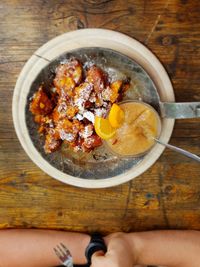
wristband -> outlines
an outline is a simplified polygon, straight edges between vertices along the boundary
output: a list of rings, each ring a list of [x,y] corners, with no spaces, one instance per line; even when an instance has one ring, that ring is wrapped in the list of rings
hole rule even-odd
[[[107,249],[103,239],[100,234],[96,233],[92,235],[91,234],[91,239],[89,245],[86,247],[85,254],[86,257],[88,262],[88,266],[92,265],[91,264],[91,259],[93,254],[97,251],[104,251],[102,252],[106,253]]]

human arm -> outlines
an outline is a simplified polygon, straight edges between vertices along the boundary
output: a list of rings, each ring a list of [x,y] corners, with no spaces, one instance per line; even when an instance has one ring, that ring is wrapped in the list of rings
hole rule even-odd
[[[67,247],[71,254],[75,264],[86,264],[85,249],[88,244],[90,239],[89,235],[85,234],[75,233],[60,231],[47,230],[27,229],[9,229],[7,230],[0,230],[0,267],[9,267],[13,266],[18,267],[50,267],[59,265],[61,263],[54,252],[53,248],[61,242]]]
[[[200,266],[200,232],[196,231],[174,231],[153,231],[137,233],[131,233],[127,234],[123,233],[118,233],[107,236],[105,240],[108,250],[105,256],[98,252],[92,256],[92,267],[102,267],[100,266],[108,267],[112,266],[113,267],[131,267],[138,264],[143,265],[159,265],[171,267],[196,267]]]

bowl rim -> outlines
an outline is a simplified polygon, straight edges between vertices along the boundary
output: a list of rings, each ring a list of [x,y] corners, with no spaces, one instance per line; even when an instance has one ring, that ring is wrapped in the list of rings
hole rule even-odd
[[[139,164],[125,173],[117,176],[103,179],[86,179],[72,176],[64,173],[58,170],[47,162],[39,153],[31,142],[25,122],[25,117],[22,109],[28,93],[27,86],[30,85],[41,69],[45,67],[52,60],[65,52],[69,52],[74,49],[74,45],[76,48],[91,47],[97,47],[108,48],[125,55],[131,58],[139,64],[148,74],[154,83],[157,89],[160,88],[159,95],[162,100],[174,102],[174,94],[172,85],[167,73],[162,65],[155,55],[151,51],[138,41],[124,34],[114,31],[102,29],[89,28],[65,33],[51,40],[38,49],[28,61],[23,68],[19,76],[14,90],[12,106],[12,112],[14,125],[19,141],[26,152],[33,162],[37,165],[45,172],[54,178],[64,183],[80,187],[89,188],[102,188],[114,186],[124,183],[140,175],[154,164],[163,152],[165,148],[158,144],[148,153],[149,157],[145,157],[141,164]],[[166,142],[168,142],[172,133],[174,125],[174,119],[163,119],[163,125],[167,130],[162,139]],[[69,50],[73,43],[74,44],[73,49]],[[144,63],[148,63],[145,68]],[[35,74],[34,79],[31,75]]]

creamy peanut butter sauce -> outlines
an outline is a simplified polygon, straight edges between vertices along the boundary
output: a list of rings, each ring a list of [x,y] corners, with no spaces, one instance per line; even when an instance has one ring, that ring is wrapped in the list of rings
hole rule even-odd
[[[124,156],[134,156],[142,154],[149,150],[153,146],[155,142],[154,140],[158,135],[160,131],[160,121],[158,115],[154,110],[154,109],[147,105],[141,102],[130,102],[121,103],[120,106],[125,113],[125,117],[124,122],[120,128],[116,130],[116,134],[113,138],[106,141],[108,145],[114,153]]]

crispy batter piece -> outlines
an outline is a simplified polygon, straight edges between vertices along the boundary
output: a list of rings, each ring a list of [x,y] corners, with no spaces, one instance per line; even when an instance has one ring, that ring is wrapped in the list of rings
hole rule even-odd
[[[95,134],[96,135],[93,135],[87,138],[85,138],[83,144],[82,142],[82,147],[83,151],[87,151],[88,152],[94,149],[94,148],[102,145],[102,140],[99,136]]]
[[[77,114],[79,110],[78,107],[74,106],[70,103],[64,99],[59,99],[57,106],[54,109],[52,113],[52,116],[55,123],[56,123],[61,119],[65,118],[66,116],[69,119],[73,119],[73,117]]]
[[[53,82],[54,86],[49,89],[49,97],[41,86],[34,95],[30,105],[30,110],[34,116],[34,120],[38,125],[38,133],[45,137],[44,149],[46,153],[51,153],[57,151],[63,142],[68,144],[75,151],[89,152],[95,148],[102,145],[102,139],[95,133],[94,126],[94,120],[95,116],[106,118],[107,115],[113,103],[121,100],[124,94],[129,89],[130,81],[117,80],[111,83],[110,84],[107,74],[94,65],[87,70],[85,78],[83,75],[83,68],[80,62],[74,58],[64,63],[60,64],[57,68]]]
[[[119,92],[123,83],[122,80],[118,80],[116,81],[112,83],[111,83],[110,87],[111,89],[111,93],[110,100],[113,104],[116,100],[117,102],[117,100],[119,96]]]
[[[106,83],[106,78],[107,78],[105,73],[99,68],[94,65],[95,66],[93,66],[89,69],[87,73],[87,77],[86,79],[89,83],[93,84],[95,92],[97,93],[102,92],[102,91],[105,87]]]
[[[36,93],[34,94],[33,99],[30,104],[30,110],[32,114],[37,115],[46,115],[50,113],[52,111],[53,107],[51,100],[49,99],[47,95],[44,91],[41,85],[40,87]]]
[[[51,115],[43,116],[45,115],[36,115],[34,119],[37,124],[38,122],[39,126],[38,131],[40,134],[44,134],[47,133],[47,132],[49,129],[54,127],[54,125]]]
[[[49,132],[45,137],[45,143],[44,147],[45,153],[49,154],[50,153],[54,152],[59,149],[62,143],[62,142],[59,138],[58,140],[54,132]]]
[[[75,91],[74,102],[76,107],[78,107],[79,111],[82,112],[84,111],[86,103],[88,104],[88,100],[93,89],[93,85],[87,82],[83,82],[85,83],[81,83],[77,88],[76,86]]]
[[[64,64],[60,64],[57,68],[56,71],[56,75],[54,80],[54,84],[56,88],[58,94],[60,95],[62,92],[63,91],[67,94],[71,96],[72,96],[73,88],[74,90],[75,86],[79,84],[82,78],[82,67],[79,61],[75,59],[73,59]]]

